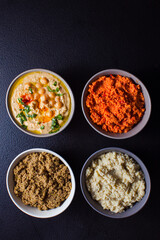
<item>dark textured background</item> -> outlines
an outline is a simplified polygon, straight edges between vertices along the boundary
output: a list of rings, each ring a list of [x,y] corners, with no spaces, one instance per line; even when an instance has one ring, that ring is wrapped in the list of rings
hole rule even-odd
[[[159,98],[160,64],[159,55],[160,33],[159,29],[160,19],[159,15],[160,5],[158,0],[134,1],[82,1],[60,1],[9,0],[0,0],[0,7],[0,135],[0,142],[1,146],[0,157],[0,239],[4,240],[13,239],[48,240],[53,239],[60,240],[90,239],[95,240],[100,239],[117,240],[134,239],[138,240],[149,239],[160,240],[159,202],[160,204],[159,157],[160,142],[159,135],[160,131],[159,122]],[[95,151],[110,146],[122,147],[131,151],[140,157],[147,167],[151,176],[152,188],[150,197],[145,207],[137,214],[127,219],[115,220],[100,215],[90,208],[84,199],[80,191],[79,180],[80,171],[85,160]],[[82,90],[87,80],[98,71],[109,68],[118,68],[131,72],[143,81],[151,95],[152,105],[151,117],[146,127],[138,135],[126,140],[114,140],[101,136],[90,127],[82,115],[80,100]],[[8,166],[15,156],[25,150],[34,147],[41,147],[50,149],[62,155],[71,166],[75,174],[77,185],[75,197],[71,205],[63,214],[51,219],[38,219],[30,217],[20,211],[11,201],[6,190],[5,177]],[[75,114],[71,123],[61,134],[45,139],[34,138],[25,134],[15,127],[8,116],[5,107],[5,95],[9,84],[16,75],[31,68],[45,68],[56,72],[64,77],[71,87],[75,96],[76,106]]]

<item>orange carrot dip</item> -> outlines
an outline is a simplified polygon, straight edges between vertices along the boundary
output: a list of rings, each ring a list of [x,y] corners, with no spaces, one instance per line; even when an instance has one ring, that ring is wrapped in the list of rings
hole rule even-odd
[[[129,131],[136,124],[140,121],[143,115],[145,110],[145,106],[144,97],[142,93],[140,85],[134,83],[130,78],[117,75],[115,76],[111,75],[109,76],[103,76],[98,79],[92,83],[89,87],[89,94],[86,100],[86,105],[90,111],[90,116],[94,123],[101,125],[104,130],[108,132],[117,133],[124,133]]]

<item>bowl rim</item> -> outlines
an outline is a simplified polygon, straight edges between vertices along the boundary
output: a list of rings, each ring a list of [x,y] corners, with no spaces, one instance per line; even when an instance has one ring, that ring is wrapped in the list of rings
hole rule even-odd
[[[151,113],[152,106],[151,103],[151,99],[149,93],[147,89],[141,80],[131,73],[124,70],[118,69],[106,69],[99,72],[98,72],[91,77],[90,78],[86,83],[83,89],[81,97],[81,106],[83,114],[85,118],[89,124],[95,131],[104,136],[109,138],[121,140],[119,139],[126,139],[134,136],[140,132],[145,127],[149,120]],[[134,129],[138,124],[142,122],[143,118],[130,130],[127,133],[118,134],[109,135],[109,133],[104,133],[100,130],[97,129],[95,125],[92,121],[92,120],[87,117],[86,114],[84,107],[84,96],[85,92],[89,85],[91,83],[95,81],[94,78],[99,77],[101,76],[99,75],[107,75],[112,74],[108,72],[121,72],[119,75],[125,76],[125,74],[130,75],[129,78],[131,78],[133,81],[138,83],[139,84],[140,84],[142,91],[145,90],[147,96],[149,108],[148,106],[148,115],[145,122],[140,129],[135,132],[131,132],[133,133],[129,135],[131,136],[127,136],[127,134],[128,133]],[[113,75],[117,75],[119,74],[117,73],[112,73]],[[145,101],[146,103],[146,98]]]
[[[55,217],[59,215],[65,211],[70,205],[72,202],[75,195],[76,188],[76,184],[75,177],[73,171],[68,163],[62,156],[55,152],[51,150],[43,148],[30,148],[32,149],[28,149],[18,154],[12,161],[9,166],[7,170],[6,177],[6,186],[8,194],[10,198],[17,208],[23,212],[24,213],[32,217],[43,219],[41,218],[48,218]],[[33,152],[46,152],[51,154],[59,158],[68,168],[70,172],[71,177],[72,187],[70,194],[68,197],[71,195],[71,198],[67,206],[63,209],[57,214],[53,214],[49,216],[42,215],[36,216],[36,214],[29,213],[29,212],[25,210],[14,200],[13,195],[10,190],[9,181],[9,175],[11,171],[14,171],[11,169],[14,164],[18,158],[20,158],[17,162],[15,166],[22,160],[24,153],[25,155],[25,156],[30,153],[32,153]],[[47,211],[52,210],[54,209],[49,209],[42,212],[49,212]],[[63,202],[64,203],[68,198]],[[63,205],[62,203],[61,207]],[[25,206],[24,203],[23,205]],[[34,210],[34,207],[33,208]]]
[[[18,129],[19,129],[26,134],[27,134],[34,137],[43,138],[50,137],[60,133],[61,132],[68,126],[72,119],[75,111],[75,99],[72,91],[71,88],[67,82],[58,74],[52,71],[46,69],[40,68],[36,68],[34,69],[30,69],[23,72],[18,75],[13,79],[9,85],[6,93],[6,97],[5,100],[7,112],[11,120]],[[59,131],[54,133],[48,134],[39,134],[33,133],[22,128],[14,119],[9,108],[9,94],[12,87],[17,80],[22,76],[28,73],[35,72],[39,72],[37,71],[44,72],[54,75],[62,81],[68,90],[69,94],[70,94],[71,104],[71,111],[69,115],[68,119],[65,124],[61,127]]]
[[[81,191],[85,200],[89,204],[91,208],[100,214],[106,217],[117,219],[127,218],[136,214],[137,213],[144,207],[148,200],[150,195],[151,189],[151,179],[148,170],[145,165],[140,158],[130,151],[119,147],[106,147],[108,148],[103,148],[91,154],[84,163],[81,170],[80,177],[80,185]],[[113,215],[106,214],[97,209],[95,206],[93,206],[85,194],[83,187],[83,184],[84,180],[83,176],[85,169],[88,163],[89,164],[94,160],[94,156],[96,155],[100,156],[98,155],[104,154],[105,150],[107,154],[107,152],[113,151],[122,153],[127,154],[137,163],[138,163],[144,175],[145,182],[146,184],[146,178],[148,178],[148,187],[145,189],[149,190],[145,192],[145,194],[142,199],[146,196],[146,198],[142,206],[138,209],[132,213],[125,216],[121,215],[125,212],[119,213],[113,213]],[[140,199],[140,201],[135,203],[135,204],[139,204],[141,201]],[[90,194],[88,191],[90,198],[91,198]],[[145,174],[143,170],[144,168],[145,172]],[[99,202],[95,200],[93,200],[96,202]],[[132,208],[133,210],[134,206],[134,204]],[[87,186],[86,189],[88,192]],[[127,211],[128,210],[124,211],[127,212]],[[112,213],[111,210],[110,212]],[[143,169],[142,168],[143,167]]]

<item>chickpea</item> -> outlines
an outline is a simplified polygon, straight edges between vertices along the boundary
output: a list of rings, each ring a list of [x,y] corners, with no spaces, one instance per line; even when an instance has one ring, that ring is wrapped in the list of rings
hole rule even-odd
[[[40,93],[38,94],[43,94],[47,91],[43,88],[40,88],[38,92]]]
[[[55,102],[52,98],[49,102],[49,107],[53,107],[55,103]]]
[[[42,86],[42,84],[40,83],[36,83],[35,87],[36,85],[36,88],[41,88]]]
[[[41,83],[45,85],[49,82],[47,78],[46,77],[42,77],[40,80]]]
[[[38,100],[40,97],[41,96],[37,93],[35,93],[34,96],[34,100]]]
[[[41,102],[46,103],[47,103],[48,97],[47,95],[43,94],[42,96],[41,94],[40,100],[41,98]]]
[[[25,83],[25,89],[29,89],[31,87],[31,83],[30,82],[26,82],[28,83]]]
[[[39,103],[37,102],[39,101],[33,101],[31,102],[31,106],[34,110],[35,109],[37,108]]]
[[[44,109],[45,105],[44,103],[40,102],[39,107],[40,109]]]
[[[55,97],[55,93],[53,92],[49,92],[48,95],[50,98],[54,98]]]
[[[53,106],[57,109],[60,109],[62,106],[63,105],[62,102],[58,101],[60,102],[58,102]]]
[[[49,98],[48,94],[45,94],[47,98],[48,101],[49,99]]]
[[[37,92],[37,88],[36,87],[32,85],[31,87],[33,92],[35,92],[33,93]]]
[[[53,111],[49,111],[46,113],[46,117],[47,116],[51,118],[53,115]]]
[[[55,99],[56,102],[59,102],[60,100],[60,96],[56,96]]]

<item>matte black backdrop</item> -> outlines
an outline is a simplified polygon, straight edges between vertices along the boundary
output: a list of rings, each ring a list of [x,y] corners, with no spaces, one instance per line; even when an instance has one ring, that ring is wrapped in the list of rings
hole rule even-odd
[[[160,239],[159,202],[159,152],[160,146],[159,135],[160,131],[158,114],[159,110],[159,87],[160,73],[159,46],[160,42],[159,17],[160,6],[159,1],[114,1],[58,1],[10,0],[6,1],[0,0],[0,7],[0,125],[0,142],[1,148],[0,159],[0,239],[35,239],[53,239],[111,239],[115,240],[124,239]],[[79,183],[79,177],[82,166],[86,159],[95,151],[110,146],[122,147],[131,151],[140,157],[147,167],[151,176],[152,188],[149,200],[144,208],[138,214],[126,219],[116,220],[104,217],[91,209],[82,196]],[[149,90],[152,102],[152,110],[151,117],[146,127],[138,135],[126,140],[114,140],[101,136],[90,127],[84,118],[81,109],[80,101],[82,90],[87,80],[98,71],[110,68],[118,68],[131,72],[141,79]],[[75,174],[77,185],[75,197],[71,205],[63,214],[51,219],[38,219],[30,217],[20,211],[11,201],[6,190],[5,177],[8,166],[15,156],[25,150],[34,147],[41,147],[50,149],[62,155],[71,166]],[[24,71],[32,68],[43,68],[55,71],[63,77],[70,85],[74,93],[76,104],[76,110],[71,124],[60,134],[50,138],[42,139],[27,136],[14,126],[8,116],[5,107],[5,95],[9,84],[15,76]]]

